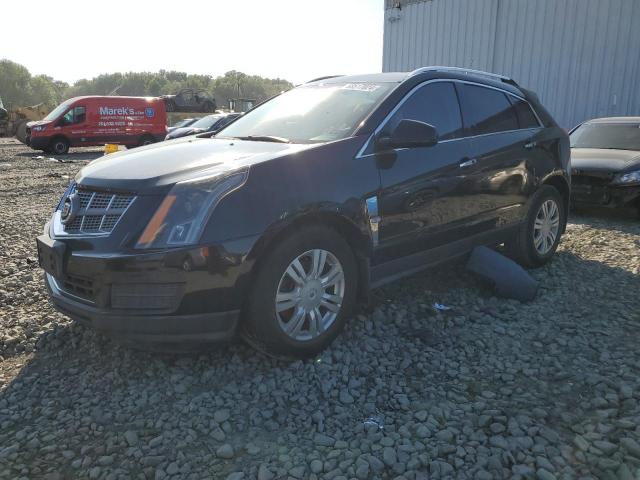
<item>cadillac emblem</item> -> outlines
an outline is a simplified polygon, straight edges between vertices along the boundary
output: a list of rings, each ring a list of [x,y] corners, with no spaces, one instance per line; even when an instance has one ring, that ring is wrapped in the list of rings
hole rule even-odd
[[[75,192],[65,199],[61,213],[61,222],[65,225],[73,221],[77,214],[79,210],[79,198]]]

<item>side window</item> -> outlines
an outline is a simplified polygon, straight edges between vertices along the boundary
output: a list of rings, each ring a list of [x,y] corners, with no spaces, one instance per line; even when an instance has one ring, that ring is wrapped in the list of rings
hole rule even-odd
[[[66,112],[62,118],[62,123],[65,125],[69,125],[73,123],[74,115],[74,111],[75,110],[71,109],[70,110]]]
[[[489,88],[461,83],[457,85],[458,89],[465,127],[468,131],[470,135],[479,135],[519,129],[518,122],[515,111],[512,107],[505,93]]]
[[[384,128],[386,133],[390,133],[402,119],[418,120],[429,124],[435,127],[441,140],[463,137],[463,130],[458,101],[454,85],[450,82],[435,82],[422,87],[407,99],[393,116]]]
[[[84,106],[78,106],[74,108],[74,119],[73,123],[81,123],[85,121],[86,117],[86,110]]]
[[[510,99],[516,112],[517,117],[520,129],[538,128],[540,125],[535,115],[532,110],[530,105],[524,100],[515,97],[509,96]]]
[[[63,124],[66,125],[76,124],[84,122],[86,118],[86,110],[84,106],[78,106],[71,109],[64,114],[62,121]]]

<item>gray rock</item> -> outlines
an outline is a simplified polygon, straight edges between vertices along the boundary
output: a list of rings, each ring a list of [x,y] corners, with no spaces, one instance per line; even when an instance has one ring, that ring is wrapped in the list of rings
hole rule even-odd
[[[318,474],[322,472],[323,470],[323,463],[320,459],[315,459],[310,462],[310,469],[313,474]]]
[[[229,444],[225,444],[221,446],[216,450],[216,455],[220,458],[226,459],[230,459],[233,458],[235,453],[233,447]]]
[[[226,421],[230,418],[230,414],[229,410],[225,409],[221,409],[223,410],[218,410],[214,412],[214,421],[220,424]]]
[[[366,480],[369,478],[370,468],[368,462],[367,464],[363,464],[358,467],[355,472],[355,476],[360,480]]]
[[[609,455],[616,451],[618,447],[614,444],[607,441],[597,440],[593,442],[593,446],[604,453],[605,455]]]
[[[258,469],[257,480],[272,480],[275,478],[275,474],[271,471],[267,465],[261,464]],[[320,473],[322,470],[322,462],[320,462],[320,471],[311,471],[314,473]],[[313,460],[316,461],[320,460]]]
[[[451,442],[452,442],[454,438],[454,434],[449,429],[445,429],[436,433],[436,438],[441,441],[450,443]]]
[[[544,469],[541,468],[536,471],[537,478],[540,480],[556,480],[556,476],[550,472]]]
[[[166,468],[166,473],[170,475],[174,475],[178,473],[179,471],[179,467],[177,463],[175,462],[171,462]]]
[[[382,457],[383,461],[386,465],[391,467],[392,466],[398,461],[397,457],[397,453],[395,449],[392,447],[386,447],[383,449],[383,453]]]
[[[620,438],[620,445],[626,449],[630,454],[640,459],[640,445],[637,441],[632,438],[628,437]]]
[[[314,437],[314,443],[317,445],[321,446],[330,447],[334,446],[335,443],[335,439],[329,436],[323,434],[317,433]]]
[[[139,441],[138,436],[136,432],[131,430],[127,430],[124,434],[124,437],[126,441],[129,446],[135,446],[137,445]]]

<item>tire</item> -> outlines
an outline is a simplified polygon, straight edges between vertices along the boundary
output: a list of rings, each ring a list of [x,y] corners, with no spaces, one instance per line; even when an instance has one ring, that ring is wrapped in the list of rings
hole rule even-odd
[[[283,355],[303,358],[315,355],[326,348],[341,331],[355,303],[357,286],[357,269],[353,253],[347,242],[336,232],[329,228],[321,226],[309,226],[295,232],[273,248],[259,265],[250,293],[247,309],[243,314],[241,332],[247,343],[270,355]],[[296,284],[286,271],[296,272],[292,264],[296,259],[311,279]],[[318,258],[323,265],[318,275],[314,275],[312,258]],[[281,305],[276,309],[276,296],[280,291]],[[325,293],[331,295],[332,300],[321,302]],[[327,252],[323,262],[320,253],[314,257],[313,252]],[[342,269],[343,277],[330,275]],[[291,330],[290,334],[286,333],[285,328]],[[313,325],[319,327],[315,332]],[[337,282],[326,287],[332,281]],[[332,306],[330,310],[325,305]]]
[[[143,135],[140,139],[138,143],[138,146],[142,146],[149,145],[156,142],[155,138],[150,135]]]
[[[533,195],[525,220],[512,240],[505,243],[506,251],[512,258],[525,267],[540,267],[547,263],[552,257],[557,249],[561,236],[563,226],[566,220],[566,214],[563,200],[559,192],[552,186],[544,185]],[[544,206],[545,204],[549,213],[549,228],[551,235],[546,234],[546,227],[544,219]],[[552,203],[557,210],[557,216],[552,216],[550,212],[553,212]],[[543,236],[543,244],[536,240]],[[537,230],[536,223],[541,225]],[[555,235],[552,234],[555,228]]]
[[[69,142],[66,138],[62,137],[55,137],[50,141],[49,149],[50,153],[57,155],[62,155],[68,153],[69,149]]]
[[[201,110],[203,113],[214,112],[215,108],[214,109],[214,104],[210,101],[206,101],[202,103]]]

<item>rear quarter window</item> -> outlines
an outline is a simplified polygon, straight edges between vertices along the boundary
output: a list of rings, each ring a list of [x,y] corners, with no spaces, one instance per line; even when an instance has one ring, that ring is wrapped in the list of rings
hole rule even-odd
[[[467,84],[457,84],[464,124],[469,135],[480,135],[520,129],[518,119],[515,111],[505,93],[498,90]]]
[[[517,116],[519,127],[522,129],[538,128],[540,125],[531,107],[525,100],[510,96],[510,100],[511,100]]]

